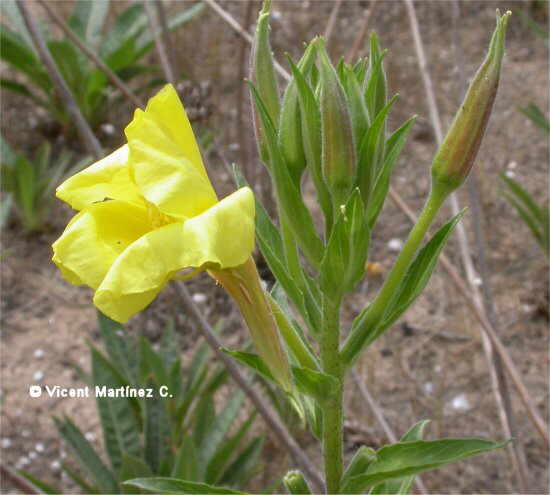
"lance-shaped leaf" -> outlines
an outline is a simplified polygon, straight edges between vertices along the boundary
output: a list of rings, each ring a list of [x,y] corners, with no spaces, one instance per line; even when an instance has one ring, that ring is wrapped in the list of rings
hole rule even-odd
[[[377,459],[369,467],[366,473],[352,478],[342,488],[342,493],[363,493],[369,488],[388,480],[412,475],[427,471],[477,455],[504,447],[509,442],[495,442],[477,439],[443,439],[432,441],[423,441],[401,442],[384,447],[377,451]]]
[[[413,116],[394,132],[386,142],[385,149],[385,154],[382,165],[375,180],[374,185],[369,198],[368,213],[368,225],[372,229],[384,204],[389,188],[391,174],[398,158],[405,144],[408,135],[417,117]]]
[[[371,194],[384,159],[385,149],[385,124],[388,114],[399,95],[395,95],[382,109],[375,118],[371,126],[364,135],[360,144],[356,183],[360,189],[365,204],[370,207],[369,203]]]
[[[365,473],[370,465],[376,460],[376,452],[371,447],[361,446],[356,452],[346,468],[342,477],[341,486],[346,486],[351,478]]]
[[[277,142],[275,129],[273,123],[261,98],[255,87],[249,83],[259,115],[261,119],[271,162],[271,172],[275,185],[277,200],[283,214],[288,220],[292,231],[307,259],[315,267],[319,267],[323,254],[323,246],[316,231],[310,214],[302,199],[300,192],[292,180]]]
[[[377,35],[373,33],[370,39],[370,49],[366,79],[365,98],[371,121],[375,119],[378,114],[386,104],[386,78],[382,63],[387,51],[381,51],[379,44]]]
[[[341,210],[332,231],[320,269],[320,287],[324,293],[339,297],[353,290],[355,286],[363,277],[365,264],[367,259],[370,234],[367,223],[365,210],[359,189],[355,188],[347,203]]]
[[[439,256],[449,237],[464,212],[460,212],[436,232],[427,244],[420,250],[400,284],[391,305],[387,309],[382,323],[373,328],[368,326],[367,317],[369,310],[369,305],[354,320],[350,334],[342,349],[342,356],[343,362],[349,365],[361,351],[375,340],[399,318],[410,306],[420,294],[428,282],[435,267]]]
[[[245,495],[244,492],[233,490],[226,488],[208,485],[203,483],[198,483],[174,478],[164,477],[156,477],[152,478],[138,478],[126,481],[124,484],[134,486],[147,491],[159,494],[170,494],[174,495],[191,494],[228,494]]]
[[[415,478],[414,474],[413,476],[408,476],[401,478],[395,478],[377,485],[370,493],[369,495],[381,495],[385,494],[390,495],[405,495],[409,493]],[[422,440],[423,433],[426,426],[430,421],[428,420],[422,420],[413,425],[405,435],[401,438],[400,442],[411,442],[419,440]]]

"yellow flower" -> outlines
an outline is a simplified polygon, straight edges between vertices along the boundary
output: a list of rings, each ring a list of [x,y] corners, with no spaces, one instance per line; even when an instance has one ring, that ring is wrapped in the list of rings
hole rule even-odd
[[[250,188],[241,188],[219,202],[208,179],[194,135],[184,109],[173,87],[168,85],[150,100],[145,111],[136,110],[133,120],[125,129],[128,144],[65,181],[57,190],[57,196],[79,211],[53,246],[53,260],[67,280],[74,284],[85,284],[95,290],[94,305],[115,321],[124,322],[147,306],[170,280],[188,276],[205,269],[221,270],[239,266],[248,260],[254,247],[254,198]],[[196,269],[182,276],[181,271],[189,268]]]

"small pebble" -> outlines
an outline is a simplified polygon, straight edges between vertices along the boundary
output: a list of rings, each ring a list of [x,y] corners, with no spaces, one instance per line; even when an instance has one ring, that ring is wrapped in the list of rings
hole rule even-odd
[[[61,464],[58,460],[54,460],[50,465],[51,470],[54,471],[59,471],[61,467]]]
[[[515,172],[514,172],[511,170],[507,170],[505,173],[506,177],[510,178],[514,178],[516,176]]]
[[[113,124],[107,123],[105,123],[101,125],[101,128],[104,133],[108,135],[113,135],[115,132],[115,127]]]
[[[44,373],[41,371],[37,371],[33,376],[33,380],[36,381],[41,381],[44,377]]]
[[[25,429],[26,430],[22,430],[21,433],[22,436],[25,437],[25,438],[30,436],[30,431]]]
[[[388,243],[388,248],[392,251],[396,252],[401,250],[403,246],[403,241],[397,238],[393,238],[395,239],[391,239]]]
[[[94,441],[96,438],[95,434],[92,432],[87,432],[85,435],[86,440],[88,440],[90,442]]]
[[[482,279],[479,277],[475,277],[473,280],[473,284],[478,287],[482,285]]]
[[[45,450],[44,444],[42,443],[37,443],[35,446],[35,450],[40,453],[44,452]]]
[[[433,383],[429,382],[426,382],[423,387],[426,394],[431,394],[433,391]]]
[[[277,10],[273,10],[271,14],[271,17],[275,20],[279,20],[282,16],[282,15],[281,11]]]
[[[512,170],[516,168],[517,167],[517,163],[516,161],[512,161],[508,163],[507,167]]]
[[[193,294],[192,298],[195,303],[202,303],[206,302],[207,298],[207,296],[203,293],[196,293],[194,294]]]
[[[451,401],[452,408],[458,411],[466,411],[470,409],[470,404],[467,398],[464,394],[460,394],[452,399],[452,403]]]
[[[7,438],[2,438],[0,442],[2,448],[5,449],[11,447],[12,443],[11,439]]]
[[[39,348],[34,351],[33,356],[38,359],[42,359],[40,358],[44,357],[44,352],[43,350]]]
[[[37,457],[37,453],[33,451],[31,451],[28,455],[29,459],[33,460]]]

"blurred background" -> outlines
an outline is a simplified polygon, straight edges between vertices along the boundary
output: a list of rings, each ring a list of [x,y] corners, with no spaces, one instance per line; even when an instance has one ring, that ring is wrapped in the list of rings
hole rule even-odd
[[[1,0],[1,70],[2,201],[1,388],[0,462],[11,471],[22,470],[65,493],[86,492],[87,471],[69,447],[67,415],[102,459],[110,458],[104,444],[103,428],[95,398],[29,398],[28,387],[33,384],[78,387],[96,380],[91,371],[94,350],[111,357],[88,290],[68,285],[51,262],[51,245],[74,213],[52,195],[63,178],[93,161],[32,45],[32,41],[14,2]],[[495,9],[512,10],[499,94],[475,168],[475,187],[461,188],[459,203],[470,208],[464,219],[477,276],[471,281],[489,300],[497,330],[530,395],[532,405],[548,424],[548,384],[548,152],[549,78],[548,3],[544,1],[422,1],[414,4],[443,131],[447,129],[465,91],[465,86],[484,56],[494,24]],[[399,437],[419,419],[432,418],[427,436],[472,436],[502,440],[504,436],[478,321],[440,265],[418,303],[360,359],[358,377],[372,395],[392,431]],[[209,3],[163,0],[154,22],[161,23],[163,13],[170,32],[164,39],[178,89],[200,143],[209,174],[221,198],[236,188],[227,164],[236,162],[268,205],[270,190],[255,147],[248,90],[243,81],[248,75],[250,44]],[[429,187],[429,166],[437,144],[406,6],[402,1],[272,1],[271,38],[275,58],[285,67],[285,51],[296,59],[312,36],[326,33],[332,59],[368,55],[368,33],[375,30],[388,53],[385,60],[389,94],[401,94],[390,117],[390,131],[414,113],[419,116],[392,178],[393,187],[414,213],[419,213]],[[221,447],[242,430],[239,447],[224,457],[224,467],[217,479],[243,489],[281,491],[280,478],[294,464],[246,400],[229,402],[235,389],[218,364],[206,351],[200,335],[169,288],[146,310],[131,320],[122,339],[130,346],[147,346],[171,363],[162,350],[176,352],[182,366],[181,382],[195,374],[200,385],[190,396],[183,431],[199,451],[205,437],[196,437],[202,410],[232,411]],[[57,1],[46,3],[144,102],[168,80],[155,44],[150,12],[140,2]],[[526,467],[522,482],[506,449],[421,476],[427,490],[434,493],[548,493],[548,447],[533,425],[508,379],[509,408],[515,420],[515,439]],[[107,153],[124,143],[123,127],[131,120],[135,107],[74,44],[38,2],[27,1],[28,8],[91,128]],[[367,275],[360,291],[347,299],[345,315],[349,323],[379,288],[410,228],[410,221],[395,202],[388,199],[373,237]],[[247,345],[247,336],[233,303],[203,274],[186,283],[195,303],[216,328],[226,347],[237,349]],[[348,411],[345,427],[347,456],[362,444],[377,448],[388,441],[386,431],[352,379],[347,395]],[[216,4],[251,36],[261,2],[221,0]],[[288,412],[283,419],[317,466],[321,464],[316,442],[297,417]],[[456,235],[445,252],[457,268],[462,262]],[[1,493],[20,493],[23,485],[3,475]],[[273,281],[269,268],[257,257],[267,284]],[[274,408],[284,412],[280,397],[270,395]]]

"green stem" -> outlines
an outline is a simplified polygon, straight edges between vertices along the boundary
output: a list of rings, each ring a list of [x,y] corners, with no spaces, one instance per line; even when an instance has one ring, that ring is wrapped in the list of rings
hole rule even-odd
[[[340,301],[323,295],[323,324],[320,349],[321,353],[321,362],[324,372],[338,379],[339,385],[332,396],[322,404],[323,412],[323,449],[326,483],[326,492],[332,494],[339,493],[341,480],[343,472],[343,397],[342,368],[339,350],[339,337],[340,333],[339,324]]]
[[[420,245],[427,231],[433,222],[442,204],[448,196],[448,192],[434,186],[430,194],[422,212],[412,230],[385,282],[379,293],[370,306],[360,327],[350,334],[342,349],[342,361],[348,368],[354,362],[383,319],[395,296],[398,288],[414,259]]]

